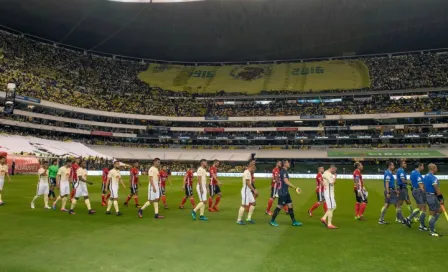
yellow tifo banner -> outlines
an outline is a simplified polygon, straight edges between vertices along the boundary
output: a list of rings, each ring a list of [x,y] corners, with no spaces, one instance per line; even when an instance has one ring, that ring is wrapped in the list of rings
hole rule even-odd
[[[269,91],[273,90],[310,91],[361,89],[370,86],[369,72],[365,63],[359,60],[334,60],[336,61],[270,64],[227,65],[223,66],[191,66],[164,64],[150,64],[147,70],[138,75],[139,79],[154,87],[176,91],[186,91],[194,93],[215,93],[221,91],[230,92],[244,92],[250,94],[256,94],[264,90]]]

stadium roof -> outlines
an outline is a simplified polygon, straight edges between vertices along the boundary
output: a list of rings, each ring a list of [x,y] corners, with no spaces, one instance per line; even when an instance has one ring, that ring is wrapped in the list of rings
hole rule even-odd
[[[167,3],[138,3],[96,0],[2,0],[0,7],[0,25],[54,41],[90,50],[120,55],[151,59],[182,61],[215,61],[219,62],[236,61],[289,59],[340,56],[348,53],[365,54],[406,51],[448,47],[448,1],[444,0],[371,0],[367,1],[349,0],[233,0],[171,1]]]

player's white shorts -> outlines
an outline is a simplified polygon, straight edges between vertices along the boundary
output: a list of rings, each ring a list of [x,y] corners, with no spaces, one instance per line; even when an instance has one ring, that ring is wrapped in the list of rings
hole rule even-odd
[[[118,197],[119,185],[117,184],[110,184],[110,190],[111,198],[113,199],[117,199]]]
[[[255,199],[253,194],[252,194],[251,190],[247,188],[243,188],[241,191],[242,201],[242,205],[249,205],[251,203],[255,203]]]
[[[336,209],[336,203],[335,199],[334,192],[326,191],[324,191],[324,196],[328,209]]]
[[[69,182],[67,181],[63,182],[60,182],[60,196],[62,196],[69,195],[70,193],[70,189]]]
[[[76,187],[75,198],[83,197],[87,197],[88,195],[87,183],[79,181]]]
[[[47,182],[44,183],[38,182],[37,185],[36,195],[40,196],[43,195],[48,195],[49,191],[49,186]]]
[[[200,201],[203,202],[201,201],[206,201],[207,199],[207,188],[204,186],[202,186],[202,193],[201,195],[199,184],[196,187],[197,193]]]
[[[0,192],[3,188],[4,184],[4,179],[0,179]]]
[[[153,201],[160,198],[160,190],[158,184],[154,184],[156,185],[153,187],[150,183],[148,189],[148,200]],[[153,190],[154,188],[155,186],[155,193]]]

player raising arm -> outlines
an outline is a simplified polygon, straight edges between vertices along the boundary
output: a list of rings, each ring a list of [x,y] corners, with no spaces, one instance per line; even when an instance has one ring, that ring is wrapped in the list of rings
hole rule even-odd
[[[323,208],[325,213],[327,210],[327,206],[323,193],[324,192],[323,179],[322,175],[324,172],[324,167],[318,167],[317,171],[316,180],[316,189],[317,201],[311,208],[308,212],[309,216],[312,217],[312,212],[323,203]]]
[[[255,165],[249,165],[247,169],[243,172],[243,187],[241,191],[242,200],[242,204],[240,207],[237,220],[237,224],[242,225],[246,225],[242,220],[242,218],[246,209],[249,208],[248,217],[247,215],[246,221],[252,224],[256,223],[252,219],[252,215],[254,211],[256,203],[254,195],[258,194],[256,190],[252,185],[251,174],[255,169]]]
[[[430,235],[434,237],[438,237],[442,234],[437,233],[435,229],[435,225],[440,216],[442,212],[442,208],[441,207],[444,203],[444,198],[442,194],[440,189],[440,185],[439,181],[435,175],[437,173],[438,169],[436,165],[431,162],[428,166],[428,174],[424,178],[424,184],[426,192],[426,200],[430,211],[429,222]]]
[[[44,196],[44,208],[47,209],[51,209],[48,205],[49,184],[49,179],[48,162],[44,161],[38,171],[38,180],[36,194],[33,199],[31,203],[31,208],[35,210],[35,202],[39,196],[45,195]]]
[[[83,196],[86,206],[88,210],[88,214],[95,214],[95,211],[91,209],[91,205],[88,192],[87,185],[88,184],[92,185],[93,183],[87,180],[87,176],[86,163],[85,161],[81,161],[77,171],[77,179],[78,181],[75,190],[75,194],[73,200],[72,198],[71,207],[69,213],[69,214],[73,215],[75,214],[74,209],[76,205],[79,198],[79,197]]]
[[[208,201],[209,209],[207,209],[211,212],[219,211],[218,205],[222,196],[220,188],[221,183],[220,183],[218,179],[217,172],[219,165],[220,162],[218,160],[214,160],[213,164],[210,168],[210,178],[209,189],[210,195]],[[216,198],[214,206],[213,204],[213,198],[216,194]]]
[[[323,175],[322,174],[323,179],[324,191],[324,197],[327,204],[328,209],[324,215],[321,219],[321,222],[330,229],[337,229],[337,227],[332,224],[333,213],[336,208],[336,204],[334,190],[336,179],[336,173],[337,169],[335,165],[331,165],[329,169],[325,171]],[[327,221],[328,218],[328,223]]]
[[[140,208],[138,212],[138,215],[141,219],[143,216],[143,211],[152,204],[153,204],[154,208],[154,214],[155,219],[163,219],[164,217],[160,215],[159,214],[158,206],[160,197],[160,192],[159,183],[160,175],[159,171],[160,163],[160,159],[156,157],[153,161],[153,165],[148,171],[149,184],[148,189],[148,201]]]
[[[11,181],[10,177],[8,173],[8,166],[6,162],[6,158],[4,157],[0,157],[0,206],[5,204],[4,203],[2,200],[2,192],[4,184],[5,178],[6,177],[8,178],[8,182],[11,183]]]
[[[209,219],[204,216],[204,212],[207,201],[207,192],[206,183],[207,173],[206,169],[207,165],[207,161],[205,159],[201,159],[200,164],[200,166],[197,171],[197,185],[196,189],[199,197],[199,201],[200,201],[195,208],[191,211],[191,215],[194,221],[195,219],[196,221],[196,215],[197,211],[200,211],[200,215],[199,220],[206,221]]]
[[[415,209],[411,215],[407,218],[411,223],[413,218],[418,220],[420,222],[419,231],[427,231],[428,229],[425,224],[426,212],[426,197],[425,188],[423,180],[422,173],[424,169],[424,164],[419,162],[415,163],[415,168],[411,173],[410,177],[412,188],[412,194],[416,202],[418,209]],[[418,213],[421,215],[417,218]]]
[[[354,191],[356,200],[355,207],[355,219],[358,220],[364,220],[363,214],[364,214],[366,208],[367,202],[367,193],[364,186],[362,175],[361,173],[363,169],[363,165],[359,162],[358,162],[354,164],[355,168],[354,173],[353,171],[354,187]]]
[[[123,214],[119,211],[118,198],[119,184],[120,182],[124,189],[126,187],[121,178],[120,168],[120,164],[118,160],[114,162],[114,167],[113,169],[109,171],[108,178],[106,184],[106,188],[110,188],[111,198],[108,200],[107,205],[106,214],[109,215],[111,214],[111,209],[113,203],[113,205],[117,216],[121,216]]]
[[[195,166],[191,165],[190,166],[184,177],[182,189],[185,190],[185,195],[182,200],[181,204],[179,207],[180,209],[184,209],[184,205],[186,202],[187,198],[189,198],[193,208],[197,205],[195,205],[195,200],[194,200],[192,187],[193,183],[193,177],[194,167]]]
[[[297,193],[300,193],[300,189],[294,185],[289,181],[289,176],[288,171],[290,164],[288,160],[284,160],[282,163],[282,168],[279,175],[279,180],[280,180],[278,192],[279,197],[278,198],[278,205],[274,211],[270,223],[270,225],[277,227],[279,226],[275,220],[277,216],[281,210],[286,204],[288,207],[288,213],[291,218],[293,226],[301,226],[303,223],[296,221],[292,204],[292,200],[289,191],[289,187],[294,189]]]

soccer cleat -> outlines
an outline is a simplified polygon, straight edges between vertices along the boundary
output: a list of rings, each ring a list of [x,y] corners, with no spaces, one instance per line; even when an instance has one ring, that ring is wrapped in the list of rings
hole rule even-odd
[[[35,204],[33,202],[30,204],[31,208],[31,209],[35,209]]]
[[[155,219],[162,219],[165,217],[157,214],[155,215]]]
[[[412,222],[412,221],[407,218],[404,219],[404,224],[409,228],[411,228]]]
[[[139,209],[142,207],[138,204],[136,204],[135,207]]]
[[[430,232],[429,235],[433,237],[439,237],[443,235],[439,234],[438,233],[434,231],[435,232]]]
[[[214,212],[216,211],[212,208],[209,208],[208,211],[210,212]]]
[[[201,216],[200,215],[199,220],[204,221],[208,221],[208,218],[204,217],[206,216]]]
[[[429,230],[426,226],[420,225],[418,229],[420,231],[428,231]]]
[[[271,226],[278,227],[279,225],[274,221],[270,221],[269,223]]]
[[[138,213],[139,218],[142,218],[143,216],[143,211],[144,210],[140,209],[139,208]]]
[[[112,214],[111,211],[106,211],[105,214],[107,215],[111,215]]]
[[[127,207],[128,207],[128,202],[124,202],[124,206]]]
[[[44,209],[50,210],[51,208],[52,207],[46,206],[45,205]]]
[[[91,209],[88,211],[89,216],[90,215],[92,215],[96,213],[96,211]]]
[[[292,221],[292,226],[302,226],[303,224],[302,223],[298,221],[294,221],[293,223]]]
[[[255,224],[255,221],[252,219],[246,219],[246,223],[247,222],[251,224]]]
[[[121,216],[124,214],[122,212],[118,211],[117,213],[116,211],[116,216]]]
[[[265,214],[271,216],[272,216],[272,212],[270,211],[266,211]]]
[[[388,224],[387,222],[383,220],[379,220],[378,223],[379,224],[383,225]]]
[[[215,206],[214,205],[213,209],[215,212],[219,212],[219,208]]]
[[[178,209],[184,209],[184,206],[182,205],[178,207],[180,208]]]
[[[56,210],[56,204],[54,203],[51,208],[54,210]]]
[[[3,206],[5,203],[2,201],[0,201],[0,206]]]
[[[104,202],[103,201],[101,205],[104,207],[108,205]]]
[[[323,224],[326,226],[327,226],[327,223],[325,219],[323,218],[320,219],[320,220],[322,223]]]
[[[339,228],[333,225],[328,225],[327,228],[330,229],[337,229]]]
[[[166,209],[169,209],[168,205],[164,205],[165,210]]]
[[[308,213],[311,218],[313,215],[311,210],[308,210]]]
[[[236,222],[238,225],[246,225],[246,223],[241,220],[240,220]]]
[[[353,219],[358,220],[360,219],[360,216],[354,216],[356,217]]]
[[[71,215],[75,215],[75,212],[73,210],[69,210],[69,214]]]
[[[191,212],[192,219],[195,220],[196,220],[197,216],[196,218],[196,213],[193,209]]]
[[[366,221],[365,220],[363,216],[359,216],[358,220],[362,221]]]
[[[65,208],[61,208],[60,211],[65,212],[67,212],[70,211]]]

